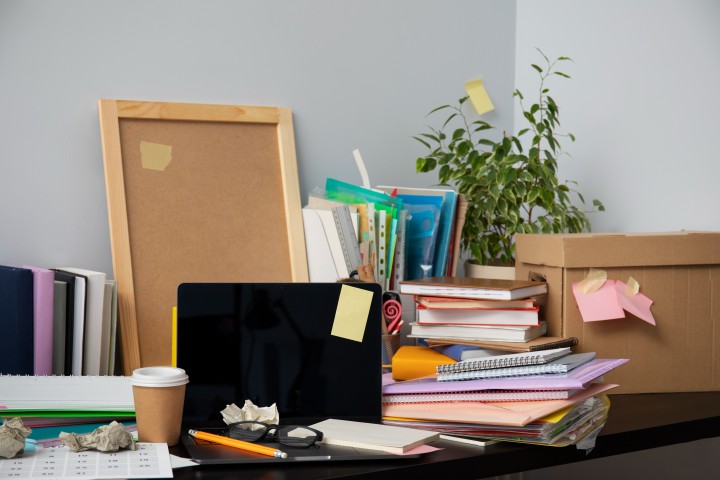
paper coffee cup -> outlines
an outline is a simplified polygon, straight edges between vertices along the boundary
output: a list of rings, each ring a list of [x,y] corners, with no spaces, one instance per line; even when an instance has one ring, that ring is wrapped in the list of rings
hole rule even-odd
[[[186,385],[189,379],[184,370],[179,368],[159,366],[157,367],[145,367],[134,370],[131,380],[135,405],[138,434],[138,438],[140,442],[166,443],[171,446],[179,442]]]

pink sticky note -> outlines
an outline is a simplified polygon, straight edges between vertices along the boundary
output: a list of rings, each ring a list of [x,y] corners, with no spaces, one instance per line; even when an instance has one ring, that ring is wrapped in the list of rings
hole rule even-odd
[[[625,310],[652,325],[656,325],[655,319],[650,310],[652,300],[640,293],[629,296],[625,294],[626,286],[625,282],[617,281],[615,287],[619,305]]]
[[[625,318],[624,312],[618,301],[614,280],[607,280],[600,289],[590,294],[582,294],[577,287],[579,282],[573,283],[572,289],[582,317],[585,322],[608,320],[612,319]]]

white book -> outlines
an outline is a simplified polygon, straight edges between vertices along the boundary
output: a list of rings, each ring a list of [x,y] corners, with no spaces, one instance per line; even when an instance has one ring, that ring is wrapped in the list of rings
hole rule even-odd
[[[417,338],[471,340],[486,340],[512,342],[526,342],[545,334],[547,331],[547,322],[543,321],[537,326],[507,326],[455,325],[423,325],[416,323],[411,323],[411,332],[408,336],[411,338]]]
[[[346,278],[350,273],[347,268],[338,231],[335,222],[332,211],[321,208],[312,208],[307,206],[302,209],[309,274],[311,282],[334,282],[341,278]]]
[[[103,314],[103,305],[105,294],[105,283],[107,277],[106,273],[77,268],[61,268],[61,270],[87,278],[86,293],[85,327],[83,346],[83,375],[99,375],[101,371],[101,365],[107,365],[107,360],[103,362],[103,358],[107,359],[107,355],[109,347],[109,335],[110,331],[109,318],[106,324]]]
[[[439,432],[426,431],[410,428],[335,419],[329,419],[309,426],[323,432],[322,442],[331,445],[349,446],[359,448],[384,451],[399,454],[404,453],[418,446],[433,442],[439,439]]]

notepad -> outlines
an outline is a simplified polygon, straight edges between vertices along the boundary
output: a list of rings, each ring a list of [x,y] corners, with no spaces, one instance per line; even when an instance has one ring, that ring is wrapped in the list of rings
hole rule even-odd
[[[331,445],[347,446],[366,449],[383,451],[398,454],[404,453],[418,446],[432,442],[439,439],[439,433],[419,430],[410,428],[335,419],[329,419],[309,426],[323,432],[323,438],[322,442]]]

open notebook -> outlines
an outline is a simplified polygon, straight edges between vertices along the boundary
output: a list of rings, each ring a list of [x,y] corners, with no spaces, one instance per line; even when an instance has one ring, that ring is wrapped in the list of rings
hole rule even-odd
[[[309,425],[329,418],[376,423],[381,421],[381,287],[375,283],[185,283],[178,287],[177,330],[177,365],[189,374],[184,413],[184,427],[217,433],[217,429],[224,427],[219,412],[232,402],[241,407],[247,398],[258,406],[277,405],[281,424]],[[289,454],[287,459],[278,459],[205,442],[183,435],[182,440],[192,458],[199,463],[241,463],[350,460],[388,458],[402,458],[387,452],[324,444],[310,449],[291,448],[272,444]]]

